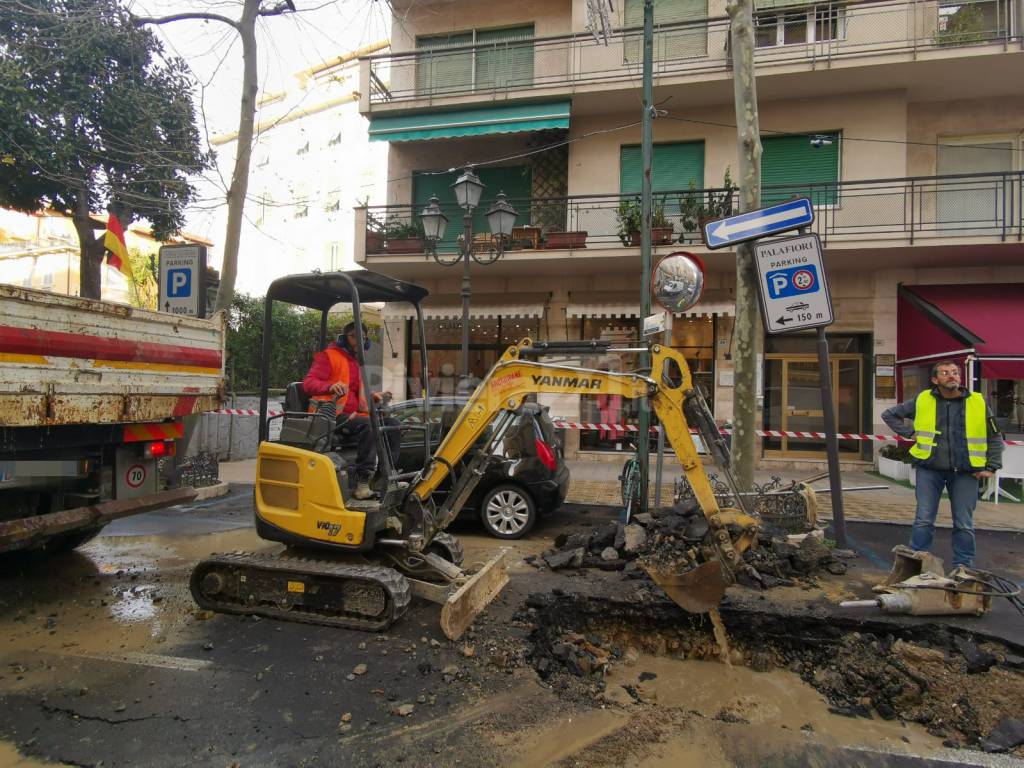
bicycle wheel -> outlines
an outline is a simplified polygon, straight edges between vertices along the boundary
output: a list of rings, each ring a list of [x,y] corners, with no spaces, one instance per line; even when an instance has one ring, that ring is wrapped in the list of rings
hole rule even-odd
[[[633,512],[639,504],[640,490],[639,486],[640,474],[639,461],[635,458],[631,458],[625,463],[620,480],[621,496],[623,506]]]

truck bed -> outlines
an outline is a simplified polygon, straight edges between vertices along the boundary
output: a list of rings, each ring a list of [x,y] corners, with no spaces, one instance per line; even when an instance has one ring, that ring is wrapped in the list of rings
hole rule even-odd
[[[224,314],[201,320],[140,309],[116,303],[71,297],[0,284],[0,427],[38,427],[83,424],[95,425],[158,421],[214,409],[223,400],[224,340]]]

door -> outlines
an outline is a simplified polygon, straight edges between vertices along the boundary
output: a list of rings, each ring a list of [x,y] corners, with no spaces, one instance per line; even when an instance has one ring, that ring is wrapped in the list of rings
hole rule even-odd
[[[801,432],[824,432],[825,426],[821,395],[821,373],[817,359],[807,356],[796,357],[771,356],[766,360],[767,368],[764,419],[766,431]],[[833,401],[838,433],[860,433],[862,421],[862,360],[860,356],[843,356],[831,355],[830,360],[833,389]],[[820,458],[825,455],[825,442],[823,438],[785,435],[765,439],[764,447],[767,455],[791,457]],[[839,440],[839,453],[854,456],[859,455],[860,447],[858,440]]]
[[[937,155],[937,172],[939,176],[961,175],[958,179],[940,180],[936,196],[936,225],[941,230],[956,230],[963,234],[969,233],[984,234],[1014,223],[1013,181],[1009,177],[991,176],[961,176],[973,173],[1009,173],[1015,170],[1016,139],[1009,137],[1004,140],[947,140],[940,142]]]

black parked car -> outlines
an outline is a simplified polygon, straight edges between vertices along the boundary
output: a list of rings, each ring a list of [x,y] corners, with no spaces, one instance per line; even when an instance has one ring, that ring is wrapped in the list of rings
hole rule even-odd
[[[545,408],[533,403],[524,403],[507,429],[485,473],[464,508],[477,513],[489,535],[504,539],[519,539],[531,530],[539,514],[548,514],[559,507],[567,494],[570,476],[554,426]],[[430,424],[430,449],[432,454],[453,425],[467,400],[463,395],[431,398],[428,420]],[[424,457],[423,433],[420,428],[403,429],[399,465],[403,471],[412,471],[422,466]],[[415,399],[390,404],[387,412],[405,426],[417,427],[423,423],[423,400]],[[437,494],[443,497],[450,490],[450,477],[438,489]]]

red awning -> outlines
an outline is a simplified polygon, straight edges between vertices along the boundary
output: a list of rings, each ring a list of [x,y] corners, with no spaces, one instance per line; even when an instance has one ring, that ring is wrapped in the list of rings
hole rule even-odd
[[[964,354],[964,350],[973,350],[973,355],[981,362],[981,377],[988,379],[1024,379],[1024,283],[989,284],[901,286],[898,304],[898,325],[897,356],[900,361],[948,353],[953,357]]]

